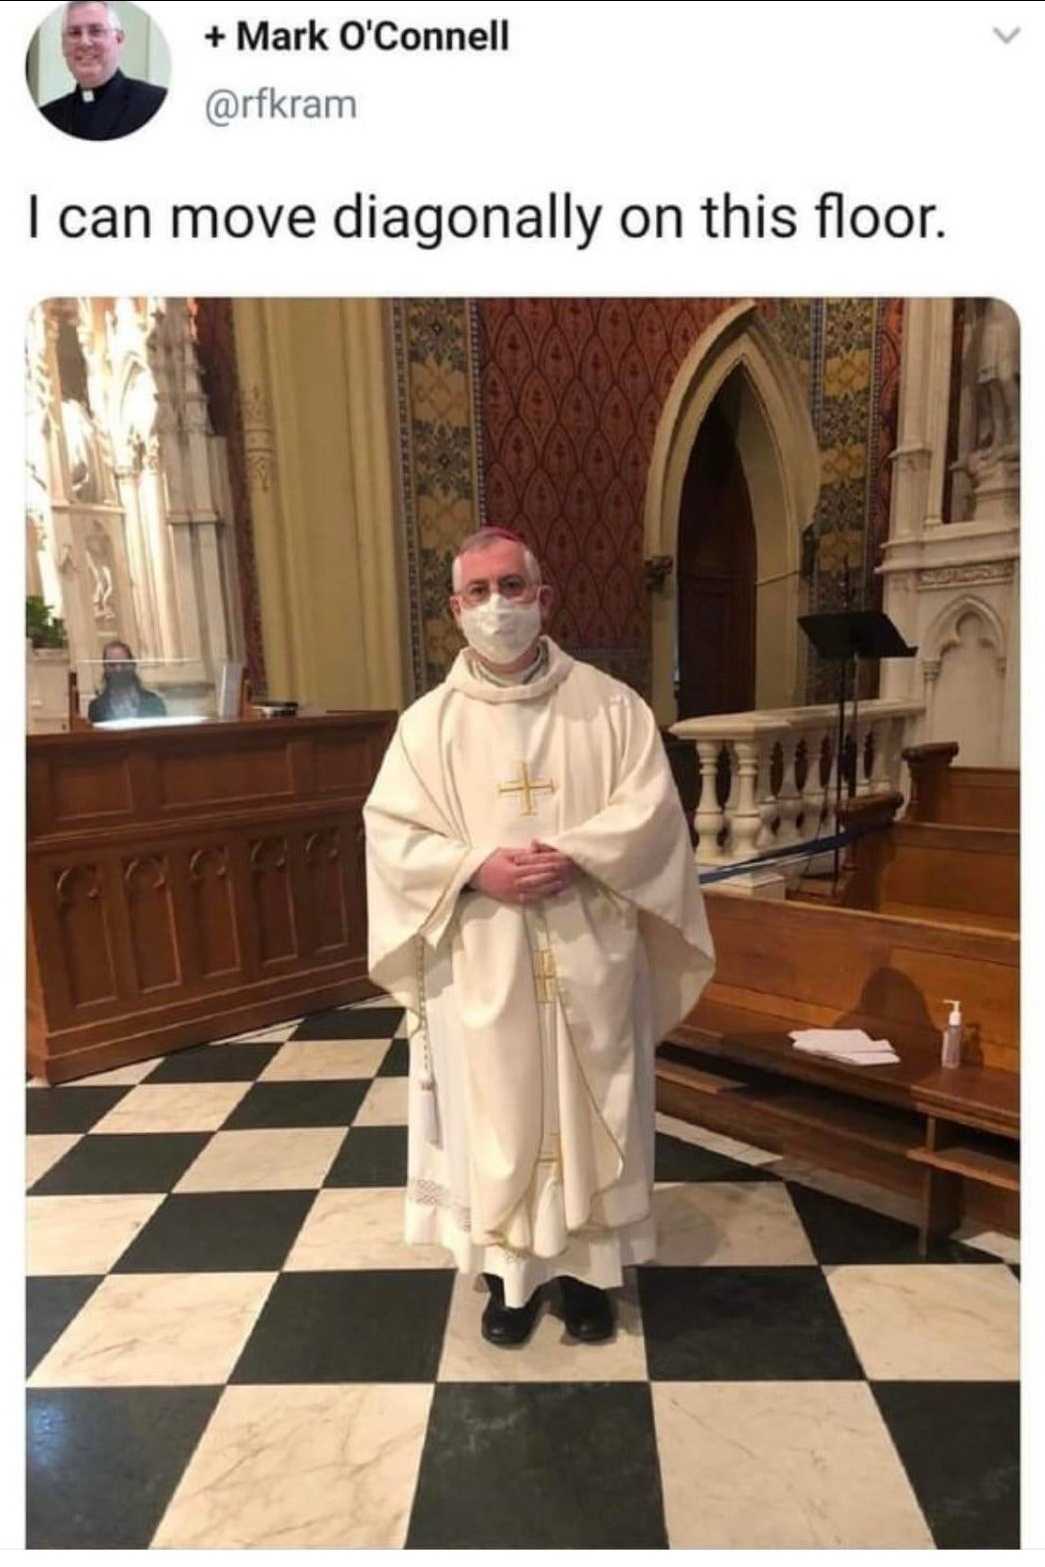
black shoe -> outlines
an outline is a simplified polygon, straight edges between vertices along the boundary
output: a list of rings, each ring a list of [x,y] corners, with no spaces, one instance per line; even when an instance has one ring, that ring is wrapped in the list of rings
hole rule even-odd
[[[569,1276],[562,1276],[560,1280],[565,1324],[569,1334],[580,1341],[590,1343],[605,1341],[613,1336],[615,1329],[615,1319],[610,1299],[606,1292]]]
[[[484,1311],[481,1324],[482,1336],[490,1343],[500,1347],[508,1347],[520,1345],[528,1339],[536,1322],[540,1303],[540,1290],[535,1290],[524,1307],[510,1308],[504,1304],[503,1282],[498,1276],[483,1274],[490,1292],[490,1298]]]

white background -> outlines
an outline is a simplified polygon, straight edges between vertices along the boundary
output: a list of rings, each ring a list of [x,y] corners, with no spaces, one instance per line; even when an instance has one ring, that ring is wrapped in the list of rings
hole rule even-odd
[[[1041,930],[1040,727],[1034,708],[1044,619],[1033,612],[1043,584],[1040,542],[1043,158],[1041,8],[1028,4],[546,4],[477,0],[405,5],[154,3],[148,7],[172,49],[171,95],[144,131],[114,143],[80,143],[52,129],[34,107],[25,84],[25,50],[47,7],[10,2],[0,11],[4,268],[8,280],[0,304],[0,392],[5,436],[0,476],[7,520],[3,617],[10,684],[4,724],[3,951],[7,1026],[3,1095],[5,1313],[3,1429],[10,1495],[3,1513],[4,1541],[21,1541],[22,1407],[22,856],[23,348],[25,311],[50,295],[172,294],[1001,295],[1017,308],[1024,328],[1024,663],[1025,1065],[1026,1145],[1024,1322],[1041,1306],[1040,1140],[1045,1119]],[[598,241],[583,255],[566,242],[453,242],[427,253],[406,242],[350,243],[321,230],[315,238],[171,244],[164,238],[163,209],[173,201],[311,203],[323,214],[361,189],[389,202],[538,202],[564,189],[608,207]],[[708,242],[696,234],[695,201],[730,189],[736,198],[791,202],[805,212],[822,190],[841,189],[860,202],[937,202],[946,239],[816,242],[812,223],[793,240]],[[343,54],[335,42],[341,21],[366,16],[449,26],[511,18],[510,54]],[[34,191],[49,214],[65,203],[150,202],[157,217],[152,242],[28,240],[28,196]],[[206,124],[207,93],[221,87],[356,95],[357,121]],[[213,50],[203,32],[267,18],[275,25],[332,24],[329,54],[237,53],[230,38]],[[689,238],[658,244],[620,239],[608,220],[627,201],[675,201],[692,210]],[[1025,1397],[1025,1545],[1043,1543],[1042,1506],[1031,1477],[1045,1472],[1035,1400]],[[1041,1329],[1023,1335],[1024,1382],[1042,1388]],[[1020,25],[1023,32],[1007,47],[991,31]]]

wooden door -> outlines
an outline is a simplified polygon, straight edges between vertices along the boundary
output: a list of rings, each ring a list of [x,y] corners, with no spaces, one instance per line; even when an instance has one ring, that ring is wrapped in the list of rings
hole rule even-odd
[[[748,490],[730,423],[716,402],[712,404],[698,434],[683,483],[679,523],[678,576],[678,711],[680,718],[749,710],[755,706],[756,542]]]

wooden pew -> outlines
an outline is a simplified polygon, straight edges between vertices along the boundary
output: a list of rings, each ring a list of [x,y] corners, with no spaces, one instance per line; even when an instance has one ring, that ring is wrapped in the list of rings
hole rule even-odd
[[[712,890],[706,899],[718,958],[716,974],[698,1005],[662,1046],[657,1063],[657,1107],[683,1119],[898,1190],[919,1199],[921,1249],[969,1215],[991,1227],[1015,1233],[1018,1227],[1019,1076],[1018,1057],[1019,940],[1015,933],[967,929],[858,911],[755,899]],[[859,1027],[892,1043],[901,1059],[896,1065],[858,1068],[795,1052],[788,1031],[806,1026]],[[952,997],[961,997],[966,1024],[963,1065],[949,1072],[940,1066],[940,1036]]]
[[[992,768],[957,768],[952,765],[959,749],[956,742],[927,744],[906,749],[901,753],[910,770],[911,796],[905,816],[905,821],[1015,830],[1019,829],[1020,791],[1018,769]]]
[[[1015,931],[1019,928],[1019,831],[1014,829],[911,820],[909,816],[882,826],[882,808],[899,800],[899,795],[856,798],[842,808],[846,826],[869,828],[849,849],[845,878],[839,900],[846,907],[960,925]]]

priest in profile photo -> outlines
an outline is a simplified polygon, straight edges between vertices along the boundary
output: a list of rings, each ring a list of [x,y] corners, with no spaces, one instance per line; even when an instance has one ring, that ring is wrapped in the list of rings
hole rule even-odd
[[[90,140],[116,140],[139,130],[151,120],[165,101],[167,88],[123,74],[120,63],[127,35],[115,6],[96,0],[72,0],[61,9],[61,53],[76,83],[74,90],[40,105],[41,112],[52,125],[73,137]],[[152,25],[147,18],[143,18],[146,28]]]
[[[611,1291],[623,1284],[622,1269],[652,1260],[656,1249],[654,1213],[654,1052],[660,1040],[693,1007],[714,967],[714,951],[683,812],[653,714],[632,689],[565,653],[543,630],[552,600],[538,563],[518,534],[488,527],[463,541],[453,565],[451,609],[466,642],[446,680],[404,712],[365,807],[371,978],[407,1010],[411,1044],[405,1240],[448,1249],[461,1273],[484,1275],[489,1294],[479,1330],[497,1347],[521,1346],[535,1325],[545,1286],[556,1286],[566,1330],[575,1342],[600,1342],[615,1332]]]

